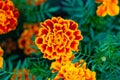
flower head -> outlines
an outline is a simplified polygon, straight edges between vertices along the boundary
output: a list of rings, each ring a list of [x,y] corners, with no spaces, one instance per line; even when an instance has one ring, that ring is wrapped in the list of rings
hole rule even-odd
[[[4,34],[9,32],[10,31],[15,30],[17,25],[17,18],[19,17],[19,13],[17,9],[15,9],[13,4],[11,0],[0,0],[0,34]]]
[[[58,71],[58,73],[53,80],[60,80],[58,79],[67,80],[96,80],[96,73],[91,71],[89,70],[91,69],[87,69],[86,66],[86,62],[83,61],[85,60],[80,60],[80,62],[74,64],[70,62],[67,63],[63,65],[57,62],[53,62],[51,66],[51,69],[52,67],[54,71],[52,72]]]
[[[20,49],[24,49],[24,53],[27,55],[30,55],[31,53],[37,51],[29,46],[31,45],[34,45],[34,43],[31,39],[33,35],[36,35],[37,37],[39,26],[36,25],[38,24],[28,24],[30,25],[26,24],[24,26],[25,29],[21,35],[21,36],[18,41],[18,44]]]
[[[64,18],[58,17],[53,17],[51,20],[49,19],[45,21],[40,23],[42,28],[39,29],[39,31],[38,35],[35,40],[35,42],[37,46],[41,51],[44,55],[44,58],[53,59],[58,59],[63,55],[67,55],[67,52],[68,54],[72,52],[70,51],[78,51],[78,49],[79,41],[82,40],[83,36],[82,38],[81,32],[82,31],[78,30],[78,24],[72,20],[62,19]]]
[[[103,3],[99,6],[98,7],[96,12],[98,16],[106,16],[107,14],[111,16],[114,16],[120,13],[119,12],[118,0],[96,0],[97,3]]]

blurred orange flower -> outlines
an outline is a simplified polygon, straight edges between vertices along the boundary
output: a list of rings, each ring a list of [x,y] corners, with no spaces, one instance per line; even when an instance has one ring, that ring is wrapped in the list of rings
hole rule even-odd
[[[41,51],[44,54],[44,58],[47,58],[51,60],[54,59],[58,59],[63,55],[67,55],[68,52],[68,54],[72,52],[70,51],[78,51],[78,49],[79,41],[83,39],[82,34],[81,36],[81,32],[82,31],[78,30],[78,24],[72,20],[62,19],[64,18],[58,17],[53,17],[51,20],[49,19],[45,21],[40,23],[42,28],[39,29],[39,32],[35,40],[35,42],[37,46]]]
[[[31,80],[35,80],[35,76],[32,76],[32,79],[29,77],[30,73],[30,71],[25,69],[21,70],[23,69],[19,69],[18,71],[14,70],[13,72],[17,73],[15,75],[14,73],[10,79],[11,80],[15,80],[17,77],[18,79],[17,80],[23,80],[23,78],[24,76],[24,80]]]
[[[96,12],[98,16],[102,16],[103,17],[107,15],[107,14],[111,16],[114,16],[119,14],[119,11],[118,0],[96,0],[97,3],[103,3],[99,6],[98,7]]]
[[[39,27],[37,24],[28,24],[30,25],[26,24],[24,26],[25,29],[21,35],[21,36],[18,40],[18,44],[20,49],[24,49],[24,53],[27,55],[30,55],[31,53],[37,51],[29,46],[31,45],[34,45],[34,43],[31,39],[33,35],[37,36]]]
[[[5,39],[2,43],[1,41],[0,46],[4,49],[6,53],[10,54],[12,51],[17,49],[17,43],[10,38]]]
[[[17,25],[17,18],[19,17],[19,13],[17,9],[15,9],[13,4],[11,0],[0,0],[0,34],[4,34],[9,32],[10,31],[15,30]]]
[[[57,80],[61,79],[66,80],[96,80],[96,72],[93,72],[89,70],[91,69],[87,69],[86,66],[86,62],[83,61],[85,60],[80,60],[80,62],[74,64],[70,62],[67,63],[63,65],[57,62],[53,62],[51,66],[51,69],[53,69],[53,73],[57,71],[58,71],[58,73],[53,80]]]
[[[42,3],[46,1],[47,0],[26,0],[26,3],[29,4],[33,4],[38,6],[42,4]]]

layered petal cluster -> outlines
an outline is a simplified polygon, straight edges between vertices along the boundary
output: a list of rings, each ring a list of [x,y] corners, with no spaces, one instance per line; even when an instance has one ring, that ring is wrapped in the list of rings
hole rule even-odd
[[[13,2],[10,0],[0,0],[0,34],[4,34],[16,29],[17,23],[17,18],[19,17],[19,13],[17,9],[15,9]]]
[[[3,57],[2,57],[4,53],[3,49],[0,47],[0,68],[3,68]]]
[[[71,53],[67,53],[66,55],[62,55],[59,59],[56,59],[56,63],[57,62],[61,64],[65,64],[72,61],[75,57],[73,53],[72,55],[72,51]]]
[[[23,70],[21,69],[17,70],[19,71],[14,70],[13,72],[17,74],[13,74],[10,79],[11,80],[15,80],[17,77],[17,80],[23,80],[23,76],[24,78],[24,80],[35,80],[35,76],[30,77],[30,71],[24,68]]]
[[[20,49],[24,49],[24,53],[27,55],[30,55],[31,53],[37,51],[29,46],[31,45],[34,45],[34,43],[31,39],[33,35],[37,35],[38,33],[39,26],[38,26],[35,24],[28,24],[30,25],[26,24],[24,26],[25,29],[21,35],[21,36],[18,40],[18,44]]]
[[[80,42],[83,38],[81,34],[81,32],[82,31],[78,30],[78,24],[72,20],[62,19],[64,18],[58,17],[52,17],[52,19],[45,20],[45,21],[40,23],[41,25],[41,29],[40,27],[39,32],[35,40],[35,42],[37,46],[41,51],[44,55],[43,57],[46,58],[51,59],[49,60],[56,59],[60,59],[61,56],[66,55],[70,53],[72,52],[70,51],[78,51],[79,40]]]
[[[63,65],[57,62],[53,62],[51,66],[52,70],[53,68],[53,72],[59,71],[58,72],[58,73],[54,79],[52,80],[61,80],[59,79],[66,80],[96,80],[96,73],[91,71],[91,70],[86,68],[86,62],[83,60],[81,60],[81,61],[74,64],[70,62],[67,63]]]
[[[44,2],[46,2],[46,0],[26,0],[27,4],[33,4],[38,6],[42,4]]]
[[[119,11],[118,0],[96,0],[97,3],[101,3],[100,7],[99,5],[96,12],[98,16],[102,16],[103,17],[107,15],[107,14],[111,16],[114,16],[119,14]]]
[[[17,43],[14,41],[12,40],[14,39],[9,38],[5,39],[2,43],[1,41],[0,46],[4,49],[5,53],[8,53],[9,54],[13,51],[17,49]]]

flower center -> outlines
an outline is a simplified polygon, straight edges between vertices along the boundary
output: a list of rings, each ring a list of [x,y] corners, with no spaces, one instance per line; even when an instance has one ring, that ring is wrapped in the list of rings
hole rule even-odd
[[[61,35],[57,34],[59,35],[55,36],[54,42],[57,44],[61,44],[62,43],[62,39]]]

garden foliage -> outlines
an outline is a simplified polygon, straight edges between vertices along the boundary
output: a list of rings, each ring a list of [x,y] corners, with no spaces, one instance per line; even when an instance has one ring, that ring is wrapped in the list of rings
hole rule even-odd
[[[120,7],[120,0],[0,0],[0,80],[120,80],[120,19],[120,15],[119,11]]]

